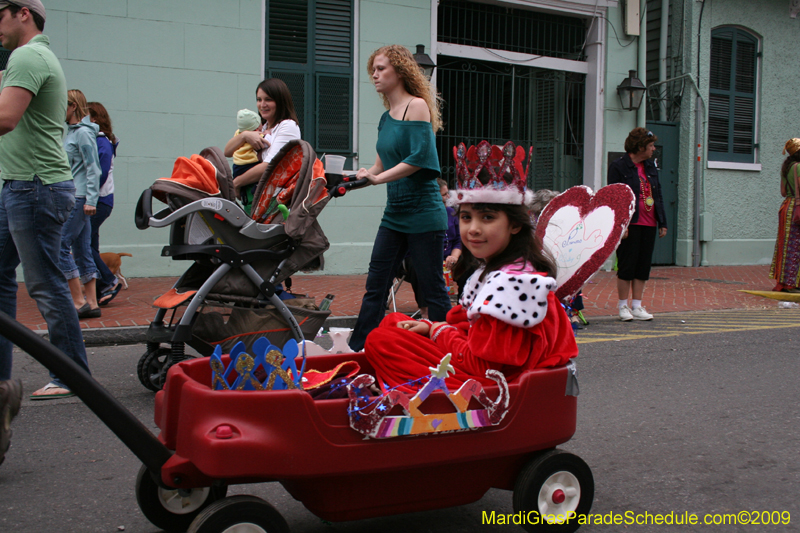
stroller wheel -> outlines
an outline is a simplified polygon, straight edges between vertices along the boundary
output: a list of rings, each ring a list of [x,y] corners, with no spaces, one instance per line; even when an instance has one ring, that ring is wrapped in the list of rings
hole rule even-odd
[[[520,471],[513,492],[513,509],[515,513],[521,512],[528,518],[522,526],[528,532],[569,533],[576,531],[580,526],[578,517],[590,513],[594,495],[594,480],[589,466],[577,455],[554,449],[537,456]]]
[[[210,505],[198,515],[190,525],[187,533],[212,533],[240,531],[251,533],[289,533],[289,526],[277,510],[264,500],[253,496],[242,495],[225,498]]]
[[[168,363],[171,353],[169,348],[160,348],[150,349],[141,357],[137,366],[137,372],[139,380],[145,388],[154,392],[160,391],[163,387],[163,383],[167,368],[164,368]]]
[[[210,504],[225,497],[227,490],[227,485],[221,482],[216,483],[210,487],[190,489],[166,489],[158,485],[147,467],[142,465],[136,478],[136,492],[137,502],[142,512],[148,520],[158,528],[168,531],[186,531],[197,515]]]

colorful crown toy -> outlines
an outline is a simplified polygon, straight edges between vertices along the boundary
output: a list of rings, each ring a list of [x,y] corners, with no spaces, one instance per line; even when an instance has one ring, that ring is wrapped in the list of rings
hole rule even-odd
[[[525,149],[509,141],[501,148],[484,140],[476,146],[470,146],[468,150],[463,142],[453,148],[456,165],[457,188],[453,197],[455,204],[470,203],[490,203],[528,205],[533,201],[533,192],[526,189],[526,169],[522,167],[526,157]]]

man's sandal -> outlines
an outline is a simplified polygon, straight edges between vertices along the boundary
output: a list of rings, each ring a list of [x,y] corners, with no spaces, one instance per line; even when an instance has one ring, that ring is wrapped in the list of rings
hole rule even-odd
[[[46,400],[68,398],[76,395],[73,392],[53,382],[50,382],[42,388],[33,393],[30,397],[30,400]]]

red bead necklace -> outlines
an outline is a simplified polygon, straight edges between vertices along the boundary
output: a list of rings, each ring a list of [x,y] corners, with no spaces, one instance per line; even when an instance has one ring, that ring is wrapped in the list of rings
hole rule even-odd
[[[648,179],[640,174],[639,176],[640,184],[641,197],[644,202],[646,211],[651,211],[654,204],[654,199],[652,193],[651,185]]]

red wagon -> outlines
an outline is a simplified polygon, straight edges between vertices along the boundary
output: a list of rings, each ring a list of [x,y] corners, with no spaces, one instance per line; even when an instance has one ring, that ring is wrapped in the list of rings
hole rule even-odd
[[[232,531],[283,533],[290,529],[278,511],[263,500],[250,496],[225,497],[229,484],[278,481],[313,513],[326,520],[339,521],[455,506],[477,501],[492,487],[513,490],[514,521],[529,531],[566,532],[578,530],[581,516],[590,512],[595,487],[590,469],[581,458],[554,448],[572,437],[576,425],[577,389],[573,366],[525,372],[508,385],[510,400],[507,413],[498,425],[469,431],[371,440],[350,428],[347,399],[315,401],[303,390],[223,391],[211,389],[212,371],[207,358],[186,361],[170,368],[165,389],[157,394],[155,416],[162,433],[157,438],[113,396],[58,349],[0,311],[0,333],[57,374],[143,463],[136,480],[136,495],[141,511],[153,524],[165,530],[204,533]],[[313,368],[324,372],[347,360],[356,360],[364,373],[372,371],[362,353],[313,357]],[[443,393],[434,391],[424,404],[425,412],[442,412],[453,407]],[[379,478],[386,481],[378,491],[362,489]],[[498,397],[498,386],[485,391],[492,398]]]
[[[161,519],[171,493],[149,481],[136,489],[144,514],[161,528],[180,529],[195,513],[189,531],[222,531],[237,524],[250,524],[264,531],[289,531],[280,514],[265,501],[248,496],[224,497],[223,485],[276,481],[317,516],[328,521],[344,521],[461,505],[477,501],[491,488],[513,490],[513,508],[528,531],[573,531],[578,528],[577,515],[589,513],[595,488],[589,467],[578,457],[554,448],[572,437],[576,423],[577,389],[573,366],[529,371],[508,385],[510,400],[507,416],[496,426],[469,431],[368,440],[349,426],[348,399],[316,400],[301,390],[245,391],[211,390],[212,369],[207,358],[180,363],[169,372],[165,389],[156,396],[155,420],[161,431],[158,439],[174,453],[160,471],[162,484],[185,491],[178,514]],[[309,362],[317,370],[326,371],[347,360],[356,360],[364,374],[373,372],[362,353],[312,357]],[[432,393],[424,404],[426,412],[443,412],[454,408],[441,391]],[[363,491],[364,483],[377,479],[390,480],[379,490]],[[487,388],[488,397],[496,397],[498,387]]]

